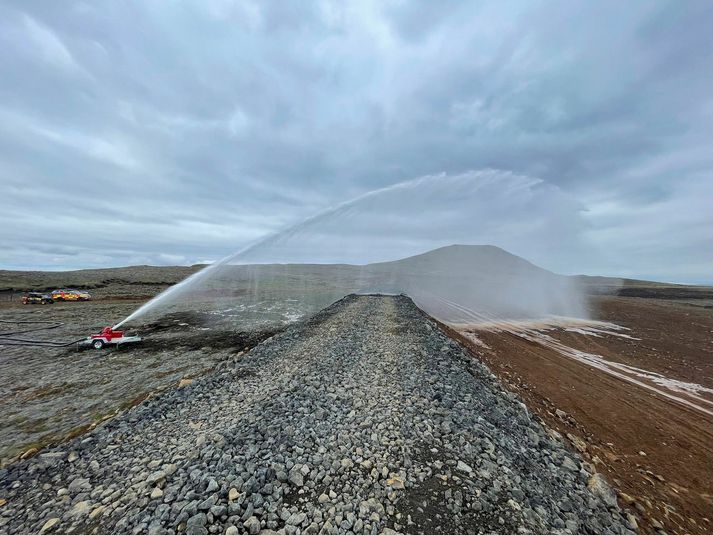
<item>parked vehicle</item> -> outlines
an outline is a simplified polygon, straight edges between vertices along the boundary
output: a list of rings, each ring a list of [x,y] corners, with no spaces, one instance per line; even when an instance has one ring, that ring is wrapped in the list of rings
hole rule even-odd
[[[54,302],[53,298],[49,295],[35,292],[31,292],[21,297],[22,303],[26,305],[33,304],[41,304],[43,305],[48,304],[53,304]]]
[[[84,291],[69,289],[57,289],[52,292],[52,298],[56,301],[86,301],[91,299],[91,296],[88,292]]]

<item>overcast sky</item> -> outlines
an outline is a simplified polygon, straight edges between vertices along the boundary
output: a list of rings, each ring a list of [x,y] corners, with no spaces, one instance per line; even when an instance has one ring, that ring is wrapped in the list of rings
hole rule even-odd
[[[0,4],[0,269],[63,269],[141,264],[182,264],[217,259],[257,239],[353,197],[423,175],[493,168],[541,179],[582,205],[582,239],[602,253],[581,263],[545,265],[566,273],[582,272],[684,281],[713,281],[713,4],[709,1],[486,2],[412,1],[307,2],[203,0],[176,2],[64,2],[27,0]]]

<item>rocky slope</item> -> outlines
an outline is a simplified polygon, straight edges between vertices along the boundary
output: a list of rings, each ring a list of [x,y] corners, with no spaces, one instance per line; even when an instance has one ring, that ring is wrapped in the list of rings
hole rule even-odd
[[[572,533],[629,533],[612,492],[597,475],[591,476],[560,440],[532,419],[518,399],[504,391],[487,369],[436,328],[407,297],[349,296],[302,325],[297,324],[240,357],[224,362],[216,373],[147,402],[78,439],[0,471],[0,533],[148,533],[293,534]]]

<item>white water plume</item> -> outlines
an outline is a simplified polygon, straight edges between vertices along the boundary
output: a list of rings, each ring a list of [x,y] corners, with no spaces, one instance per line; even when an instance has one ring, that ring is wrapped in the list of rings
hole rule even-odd
[[[260,241],[209,266],[149,301],[116,326],[150,313],[155,313],[181,306],[210,307],[212,302],[229,300],[254,308],[259,302],[273,310],[280,302],[300,302],[304,314],[312,313],[350,292],[408,293],[426,312],[451,323],[475,322],[503,318],[534,318],[552,315],[586,316],[583,297],[575,281],[531,264],[519,256],[547,267],[568,265],[588,252],[581,239],[582,229],[581,206],[557,188],[538,179],[495,170],[487,170],[456,175],[442,174],[418,178],[371,192],[341,204]]]

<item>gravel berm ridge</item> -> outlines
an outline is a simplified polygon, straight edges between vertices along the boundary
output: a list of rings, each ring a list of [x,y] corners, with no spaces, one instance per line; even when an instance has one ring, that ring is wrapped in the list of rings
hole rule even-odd
[[[588,472],[578,456],[566,448],[560,437],[533,419],[519,399],[505,390],[485,366],[444,333],[405,296],[348,296],[305,322],[298,323],[244,354],[223,362],[213,374],[149,400],[80,437],[0,470],[0,533],[209,534],[293,535],[360,534],[592,533],[631,534],[613,492],[599,475]]]

